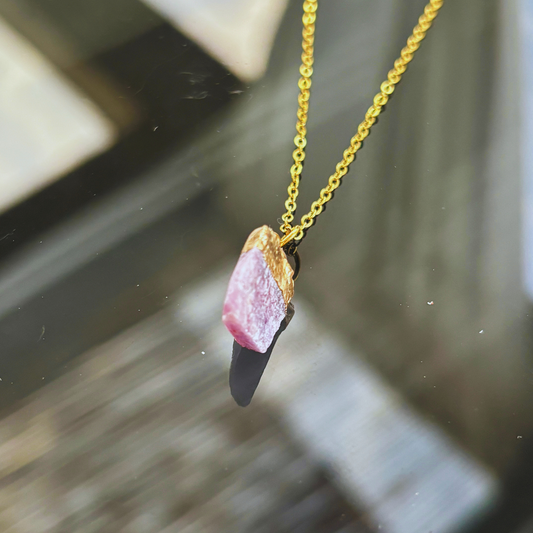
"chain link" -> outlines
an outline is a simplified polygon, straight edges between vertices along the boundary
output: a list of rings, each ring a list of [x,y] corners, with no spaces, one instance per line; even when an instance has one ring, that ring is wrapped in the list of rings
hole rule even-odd
[[[294,139],[295,149],[292,154],[294,162],[290,169],[291,183],[288,188],[288,198],[285,204],[287,212],[282,216],[283,224],[280,230],[287,235],[292,229],[291,223],[295,219],[293,214],[296,209],[296,201],[300,178],[303,168],[303,162],[305,158],[306,134],[306,126],[308,115],[311,81],[313,71],[314,53],[314,40],[317,0],[306,0],[303,5],[304,13],[302,18],[303,24],[302,39],[302,51],[300,71],[301,76],[298,83],[300,90],[298,98],[298,107],[296,128],[297,134]]]
[[[347,172],[356,154],[395,88],[431,26],[445,0],[431,0],[425,7],[423,12],[394,65],[393,69],[389,71],[387,78],[380,86],[380,92],[375,95],[373,103],[367,111],[364,120],[359,124],[357,132],[351,139],[348,147],[343,153],[343,158],[336,166],[335,172],[329,177],[327,186],[322,189],[318,199],[312,203],[310,211],[301,218],[299,225],[291,226],[297,205],[298,188],[305,158],[306,134],[306,126],[308,115],[313,59],[313,49],[317,4],[317,0],[306,0],[303,6],[304,12],[303,19],[302,64],[300,68],[301,76],[298,83],[300,90],[298,101],[299,106],[297,116],[298,120],[296,126],[297,134],[294,140],[296,148],[293,152],[294,164],[290,168],[291,182],[288,188],[288,198],[285,205],[287,211],[282,217],[283,223],[280,228],[284,236],[281,240],[282,247],[291,241],[301,241],[305,231],[313,225],[315,218],[321,214],[326,203],[332,199],[334,191],[340,186],[342,178]]]

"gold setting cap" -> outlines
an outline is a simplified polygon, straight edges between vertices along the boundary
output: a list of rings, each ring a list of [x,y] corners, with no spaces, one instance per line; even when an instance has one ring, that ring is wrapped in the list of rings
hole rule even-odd
[[[281,247],[279,235],[269,227],[265,225],[254,230],[249,236],[242,250],[242,254],[247,252],[254,247],[260,250],[276,282],[282,293],[286,307],[294,295],[294,288],[293,271],[288,261],[285,253]]]

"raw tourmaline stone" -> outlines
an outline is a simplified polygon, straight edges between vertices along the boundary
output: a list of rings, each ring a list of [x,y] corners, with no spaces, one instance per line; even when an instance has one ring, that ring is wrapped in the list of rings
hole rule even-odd
[[[286,314],[285,304],[282,293],[275,280],[259,248],[253,248],[241,255],[230,280],[223,311],[223,321],[227,328],[241,346],[257,352],[264,353],[268,349]]]
[[[279,236],[266,225],[252,232],[246,243],[230,280],[223,308],[223,322],[238,343],[242,346],[256,352],[265,353],[271,344],[287,312],[287,306],[292,296],[293,290],[292,270],[279,243]]]
[[[287,313],[278,330],[271,344],[265,353],[260,353],[243,347],[234,340],[230,371],[229,376],[229,382],[231,394],[238,405],[244,407],[250,403],[269,360],[278,338],[288,325],[294,315],[294,307],[292,303],[288,304]]]

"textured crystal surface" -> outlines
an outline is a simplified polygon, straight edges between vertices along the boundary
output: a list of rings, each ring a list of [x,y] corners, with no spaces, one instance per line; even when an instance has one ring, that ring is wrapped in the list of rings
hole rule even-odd
[[[260,250],[255,247],[241,255],[230,280],[223,310],[223,322],[229,331],[240,345],[256,352],[265,353],[271,344],[286,313],[286,307],[282,292],[278,286]]]

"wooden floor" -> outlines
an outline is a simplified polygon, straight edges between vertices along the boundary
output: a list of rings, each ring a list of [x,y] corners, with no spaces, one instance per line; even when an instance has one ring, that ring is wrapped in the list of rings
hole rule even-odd
[[[203,353],[201,341],[176,319],[174,305],[169,307],[79,358],[65,374],[36,392],[0,424],[0,531],[18,533],[188,532],[245,533],[303,532],[344,533],[369,531],[320,469],[299,448],[259,400],[245,412],[234,404],[227,387],[227,367]]]

